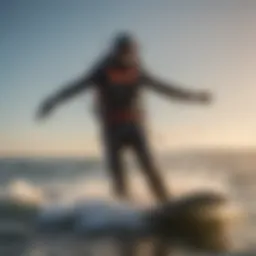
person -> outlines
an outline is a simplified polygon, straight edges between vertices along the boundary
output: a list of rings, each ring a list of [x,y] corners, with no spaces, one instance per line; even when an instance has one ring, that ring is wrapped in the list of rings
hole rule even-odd
[[[54,109],[72,97],[81,93],[92,87],[96,89],[96,113],[101,125],[103,138],[105,149],[108,168],[113,180],[114,193],[123,199],[129,197],[125,168],[122,158],[123,149],[128,147],[132,149],[136,155],[148,182],[153,192],[159,201],[167,201],[169,196],[166,185],[162,179],[154,163],[145,134],[144,119],[140,96],[143,88],[149,88],[165,96],[191,102],[196,102],[204,104],[209,103],[211,97],[209,93],[203,91],[197,92],[183,89],[171,84],[165,83],[146,71],[140,60],[138,43],[134,36],[126,32],[121,32],[113,41],[113,46],[109,53],[105,56],[86,74],[76,81],[69,84],[43,102],[39,109],[38,117],[41,118],[48,116]]]
[[[232,221],[232,216],[228,211],[230,203],[224,195],[213,192],[203,192],[194,194],[169,201],[153,207],[139,207],[127,202],[116,202],[105,200],[96,200],[92,199],[85,202],[77,202],[74,206],[51,205],[41,209],[36,219],[35,231],[42,237],[52,235],[56,238],[59,236],[72,235],[85,241],[97,241],[108,238],[112,238],[117,242],[121,251],[121,255],[137,255],[139,246],[141,242],[146,240],[152,244],[153,255],[158,256],[163,255],[167,256],[169,251],[177,247],[182,247],[207,253],[225,252],[231,249],[232,245],[229,235],[229,226]]]

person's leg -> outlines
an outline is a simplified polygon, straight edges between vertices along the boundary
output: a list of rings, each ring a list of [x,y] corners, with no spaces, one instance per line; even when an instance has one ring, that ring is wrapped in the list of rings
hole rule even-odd
[[[150,153],[148,145],[146,140],[145,137],[144,131],[139,127],[135,127],[134,130],[132,137],[132,146],[138,158],[139,163],[141,166],[147,179],[149,185],[157,198],[161,201],[165,201],[169,200],[169,196],[167,188],[164,183],[164,181],[161,177],[159,172],[155,166],[153,159]]]
[[[105,153],[107,165],[108,170],[111,176],[113,184],[113,188],[114,194],[121,198],[128,198],[127,178],[125,174],[124,166],[122,156],[122,144],[118,134],[111,131],[112,132],[106,132],[105,135]]]

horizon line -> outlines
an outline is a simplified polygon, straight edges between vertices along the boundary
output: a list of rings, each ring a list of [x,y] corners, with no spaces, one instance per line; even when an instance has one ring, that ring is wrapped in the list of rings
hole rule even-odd
[[[79,153],[78,152],[74,154],[75,153],[45,153],[33,154],[32,152],[22,153],[13,153],[4,152],[0,153],[0,159],[17,159],[36,158],[40,159],[45,158],[45,159],[72,158],[76,158],[80,159],[81,158],[94,159],[101,158],[101,154],[99,151],[97,154]],[[161,152],[160,153],[165,155],[166,154],[174,154],[197,153],[206,153],[210,151],[212,152],[216,152],[218,151],[223,153],[226,152],[255,152],[256,154],[256,146],[239,146],[241,147],[235,146],[206,146],[204,147],[193,147],[175,148],[177,149],[171,148],[167,149]],[[155,154],[159,154],[158,150],[154,150]]]

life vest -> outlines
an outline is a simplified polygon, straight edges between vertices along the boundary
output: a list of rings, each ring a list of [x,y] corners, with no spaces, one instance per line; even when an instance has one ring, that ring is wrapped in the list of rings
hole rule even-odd
[[[123,89],[119,87],[134,87],[132,88],[126,88],[123,93],[126,93],[125,90],[128,89],[127,93],[134,94],[130,91],[136,90],[135,86],[137,85],[139,76],[139,72],[136,67],[124,69],[111,67],[106,69],[106,84],[101,86],[107,86],[111,87],[115,91],[116,89],[116,95],[120,89]],[[118,108],[118,107],[114,108],[109,111],[105,112],[105,118],[108,123],[112,123],[117,124],[132,121],[139,119],[139,115],[138,111],[135,106],[126,105],[126,106]],[[112,100],[110,96],[114,96],[114,93],[109,95],[104,95],[104,87],[103,90],[99,90],[99,92],[96,96],[96,104],[104,108],[104,97],[107,97],[107,100]],[[127,99],[132,100],[133,94],[131,97]],[[110,102],[110,106],[111,104],[114,102]]]

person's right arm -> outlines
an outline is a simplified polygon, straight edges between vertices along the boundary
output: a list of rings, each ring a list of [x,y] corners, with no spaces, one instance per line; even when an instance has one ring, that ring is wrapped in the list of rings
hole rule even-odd
[[[93,83],[93,76],[89,75],[91,76],[85,76],[71,83],[66,85],[66,86],[55,93],[51,96],[44,100],[42,104],[40,106],[37,115],[38,118],[43,118],[50,114],[53,110],[56,107],[61,103],[62,103],[85,90],[90,87]]]

